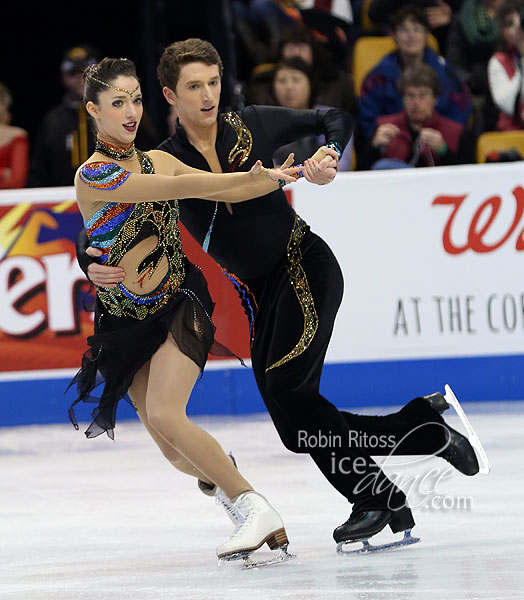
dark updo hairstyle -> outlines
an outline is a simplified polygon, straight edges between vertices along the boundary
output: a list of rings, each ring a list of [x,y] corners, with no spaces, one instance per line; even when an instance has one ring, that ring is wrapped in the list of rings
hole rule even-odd
[[[120,76],[127,76],[136,78],[138,82],[138,78],[134,62],[126,58],[110,58],[106,57],[99,62],[86,68],[84,72],[84,105],[90,101],[98,105],[99,93],[112,89],[98,82],[101,81],[110,84]]]

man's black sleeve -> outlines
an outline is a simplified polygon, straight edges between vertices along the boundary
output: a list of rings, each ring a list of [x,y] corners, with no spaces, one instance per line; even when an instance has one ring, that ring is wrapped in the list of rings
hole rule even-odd
[[[325,135],[326,143],[337,142],[342,152],[350,140],[353,130],[353,118],[343,110],[333,108],[325,110],[297,110],[280,107],[264,106],[251,106],[255,112],[261,126],[276,148],[302,138],[312,135]]]
[[[86,249],[89,247],[89,243],[87,235],[85,229],[82,229],[77,237],[76,242],[76,250],[77,260],[80,267],[83,272],[87,275],[87,271],[90,264],[97,261],[86,253]]]

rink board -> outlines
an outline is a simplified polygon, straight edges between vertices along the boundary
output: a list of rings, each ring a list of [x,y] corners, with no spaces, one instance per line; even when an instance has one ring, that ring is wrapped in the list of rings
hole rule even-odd
[[[414,396],[451,385],[463,401],[523,400],[524,284],[521,276],[524,245],[524,179],[521,166],[516,163],[376,173],[341,174],[330,186],[319,187],[300,182],[292,189],[296,211],[329,243],[341,265],[345,281],[345,293],[328,354],[322,382],[322,393],[339,406],[397,405]],[[0,425],[63,422],[74,394],[63,392],[78,366],[87,335],[92,331],[92,317],[80,306],[88,286],[74,259],[74,241],[81,224],[71,187],[0,192]],[[265,410],[250,369],[213,359],[193,392],[189,408],[190,414],[243,414]],[[217,304],[216,320],[221,339],[240,356],[249,357],[247,322],[232,287],[209,257],[183,232],[184,246],[190,258],[202,266]],[[133,410],[122,402],[120,417],[133,417]],[[89,405],[78,408],[79,420],[88,420]]]
[[[387,406],[398,406],[419,395],[443,389],[444,383],[450,383],[462,402],[522,400],[524,385],[524,355],[512,356],[369,362],[333,363],[325,365],[322,380],[321,393],[340,408]],[[1,426],[68,422],[67,409],[75,397],[71,390],[64,394],[70,378],[0,382],[2,409]],[[188,415],[240,415],[266,411],[250,368],[209,369],[195,386],[188,408]],[[136,418],[134,411],[127,402],[121,402],[118,411],[118,419]],[[79,421],[88,421],[92,405],[77,405],[75,410]]]

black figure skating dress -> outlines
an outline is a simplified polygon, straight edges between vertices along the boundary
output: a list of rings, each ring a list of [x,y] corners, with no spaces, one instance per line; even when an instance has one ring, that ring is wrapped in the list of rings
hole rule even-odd
[[[136,373],[153,355],[171,334],[181,351],[188,356],[203,370],[209,351],[221,355],[230,354],[224,347],[214,341],[214,328],[211,318],[214,305],[209,294],[206,282],[199,268],[189,262],[183,252],[178,224],[178,200],[132,203],[108,202],[84,222],[90,245],[101,249],[105,253],[98,259],[102,264],[117,266],[124,255],[152,235],[159,239],[156,247],[145,256],[136,269],[137,281],[146,281],[162,265],[165,274],[156,289],[143,294],[135,294],[120,282],[115,288],[96,288],[94,334],[87,339],[89,347],[82,360],[82,366],[71,383],[76,384],[78,396],[69,411],[70,419],[78,430],[78,424],[72,407],[81,401],[97,403],[92,413],[93,421],[86,431],[87,437],[96,437],[105,431],[112,439],[118,402],[125,397]],[[115,162],[93,162],[85,165],[79,172],[80,185],[86,184],[95,188],[107,190],[109,200],[111,191],[122,185],[131,173]],[[147,154],[137,152],[144,173],[154,173],[153,164]]]

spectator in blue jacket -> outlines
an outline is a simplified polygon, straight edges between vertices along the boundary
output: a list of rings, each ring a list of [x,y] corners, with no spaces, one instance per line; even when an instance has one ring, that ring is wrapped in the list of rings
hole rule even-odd
[[[403,71],[407,66],[426,63],[436,71],[441,83],[441,92],[437,99],[436,110],[441,115],[465,125],[472,111],[471,97],[467,88],[449,66],[444,59],[428,47],[427,40],[429,30],[424,11],[417,6],[405,5],[397,11],[392,20],[392,34],[398,49],[388,55],[364,78],[359,101],[359,122],[362,135],[368,141],[376,131],[378,117],[399,112],[403,109],[402,98],[397,83]]]

